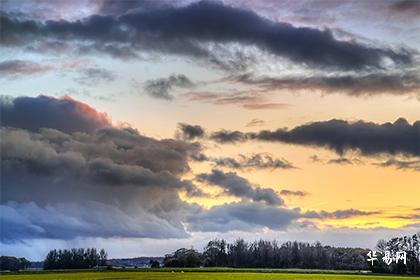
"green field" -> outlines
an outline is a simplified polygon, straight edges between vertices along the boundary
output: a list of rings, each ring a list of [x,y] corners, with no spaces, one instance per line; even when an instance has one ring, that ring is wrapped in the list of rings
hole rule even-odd
[[[74,280],[78,279],[83,280],[122,280],[126,279],[153,280],[178,279],[192,280],[195,279],[213,279],[217,280],[221,279],[236,280],[292,280],[296,279],[307,280],[377,280],[385,279],[394,280],[402,280],[407,279],[412,280],[416,278],[406,276],[389,276],[373,275],[351,274],[346,273],[342,274],[332,271],[328,271],[325,273],[320,273],[320,271],[313,271],[313,274],[308,271],[294,271],[291,273],[286,271],[272,270],[265,272],[261,270],[254,272],[244,272],[239,270],[228,272],[207,271],[203,272],[197,270],[182,272],[180,270],[170,271],[160,271],[134,270],[132,271],[124,271],[76,272],[43,272],[29,273],[5,274],[0,275],[0,279],[23,280]]]

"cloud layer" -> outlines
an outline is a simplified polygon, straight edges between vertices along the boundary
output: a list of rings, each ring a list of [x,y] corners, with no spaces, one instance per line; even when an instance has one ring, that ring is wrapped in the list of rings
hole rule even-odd
[[[169,92],[174,88],[190,88],[195,85],[184,75],[180,74],[178,75],[172,75],[167,78],[163,78],[152,80],[147,81],[144,87],[145,92],[150,96],[154,98],[170,100],[174,98]]]
[[[249,181],[233,172],[224,173],[224,172],[216,169],[212,169],[211,173],[203,173],[196,176],[198,180],[211,184],[216,185],[223,189],[226,194],[235,196],[246,199],[249,199],[253,201],[258,202],[262,201],[270,205],[282,205],[284,202],[276,193],[273,189],[269,188],[262,188],[258,186],[253,186]]]
[[[262,17],[251,11],[211,2],[202,1],[181,7],[166,6],[148,9],[142,9],[116,17],[101,15],[93,15],[82,20],[74,21],[60,21],[50,20],[42,23],[32,20],[22,20],[13,18],[6,14],[1,14],[2,36],[2,44],[12,46],[27,44],[33,40],[47,41],[84,42],[82,46],[102,52],[107,52],[113,55],[127,56],[134,55],[139,50],[151,50],[166,53],[178,54],[205,58],[216,63],[222,63],[201,44],[208,43],[238,43],[256,46],[262,50],[297,63],[320,68],[328,68],[348,70],[356,70],[374,68],[383,68],[385,59],[397,64],[410,64],[413,59],[410,52],[402,49],[398,50],[366,45],[352,41],[337,40],[329,29],[322,30],[305,27],[296,27],[286,23],[273,21]],[[216,24],[214,18],[218,19]]]
[[[280,194],[304,196],[299,192],[283,192],[279,194],[272,188],[267,188],[251,183],[246,179],[233,172],[225,172],[215,169],[208,173],[196,174],[193,180],[181,179],[190,170],[189,161],[200,157],[201,147],[197,142],[169,139],[159,140],[142,135],[136,130],[128,127],[118,128],[111,125],[105,114],[99,113],[88,105],[69,98],[59,99],[39,95],[38,97],[20,97],[2,100],[1,153],[1,163],[2,169],[0,206],[2,214],[0,220],[2,230],[1,242],[10,243],[36,238],[41,239],[67,239],[95,237],[108,238],[113,237],[184,238],[189,236],[188,230],[197,231],[223,231],[242,230],[251,231],[258,228],[267,227],[275,230],[285,228],[301,219],[341,219],[355,216],[375,214],[354,209],[329,212],[303,212],[299,209],[287,209]],[[202,190],[202,185],[211,185],[223,191],[219,195],[236,197],[241,201],[216,206],[206,209],[194,203],[188,203],[180,198],[179,193],[184,191],[189,196],[209,196]],[[276,167],[280,162],[257,156],[240,163],[255,168],[259,165]],[[188,135],[199,137],[204,133],[195,127],[185,126]]]
[[[21,128],[36,132],[40,128],[51,128],[60,130],[67,133],[76,132],[91,132],[98,129],[112,126],[107,114],[98,112],[87,104],[77,101],[69,97],[58,99],[42,95],[37,97],[19,97],[12,99],[3,96],[0,100],[1,125]]]
[[[282,128],[274,131],[264,130],[257,132],[248,132],[221,130],[211,133],[206,137],[219,143],[226,144],[254,140],[304,145],[327,148],[332,150],[342,156],[346,151],[355,150],[366,156],[384,154],[389,154],[394,155],[399,154],[416,157],[420,155],[420,121],[417,121],[412,124],[408,123],[404,118],[399,118],[395,122],[391,123],[378,124],[364,121],[350,122],[342,120],[334,119],[327,121],[314,122],[298,126],[289,130]]]

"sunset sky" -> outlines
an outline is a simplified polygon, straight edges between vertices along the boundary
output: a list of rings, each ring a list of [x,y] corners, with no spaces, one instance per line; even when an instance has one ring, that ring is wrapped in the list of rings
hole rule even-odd
[[[110,0],[74,1],[0,1],[0,83],[1,137],[0,248],[3,255],[14,255],[40,261],[51,248],[90,247],[106,248],[110,257],[160,256],[181,247],[201,249],[209,239],[219,237],[231,241],[239,237],[252,241],[256,239],[318,241],[328,245],[373,248],[379,239],[419,232],[420,223],[420,1],[347,1],[329,0],[307,1],[114,1]]]

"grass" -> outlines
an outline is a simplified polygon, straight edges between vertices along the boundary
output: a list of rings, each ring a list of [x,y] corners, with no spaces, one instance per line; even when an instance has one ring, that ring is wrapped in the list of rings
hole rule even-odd
[[[412,280],[414,277],[403,276],[366,275],[366,273],[343,271],[300,270],[298,269],[293,270],[273,269],[241,269],[221,268],[209,269],[161,269],[157,270],[147,269],[128,269],[121,271],[50,271],[46,272],[42,271],[17,273],[4,273],[0,275],[0,279],[21,280],[131,280],[164,280],[168,279],[181,280],[205,280],[209,279],[220,280],[224,279],[231,280],[329,280],[379,280],[383,279],[396,280]]]

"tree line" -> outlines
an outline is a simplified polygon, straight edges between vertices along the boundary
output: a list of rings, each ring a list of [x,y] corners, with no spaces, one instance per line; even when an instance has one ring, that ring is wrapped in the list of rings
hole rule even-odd
[[[373,272],[384,273],[405,274],[409,274],[420,275],[420,232],[410,236],[396,237],[389,240],[379,240],[376,247],[377,253],[377,261],[373,261],[372,270]],[[397,264],[397,262],[393,261],[389,264],[385,263],[384,258],[388,250],[390,257],[395,257],[398,252],[406,252],[406,265],[400,259]]]
[[[375,249],[377,253],[374,263],[368,262],[368,254],[372,250],[359,248],[346,248],[325,246],[318,242],[312,244],[299,241],[279,243],[275,241],[261,240],[247,243],[243,238],[230,243],[223,239],[216,239],[209,241],[202,252],[192,249],[181,248],[170,254],[165,255],[162,265],[166,267],[223,267],[246,268],[291,268],[314,269],[347,270],[371,270],[378,273],[388,273],[420,275],[420,232],[410,236],[395,237],[389,240],[380,240]],[[107,254],[103,248],[99,252],[94,248],[75,248],[68,250],[50,250],[43,263],[43,269],[83,269],[107,265]],[[14,271],[26,269],[30,266],[30,262],[24,258],[0,256],[0,269]],[[387,263],[382,259],[387,255],[394,256],[399,252],[406,252],[406,265],[402,261]],[[153,259],[150,263],[150,267],[159,267],[160,263]]]
[[[291,268],[314,269],[347,270],[369,270],[379,273],[387,273],[420,275],[420,232],[411,236],[396,237],[386,241],[381,239],[377,245],[377,258],[373,265],[368,262],[368,253],[372,250],[359,248],[347,248],[324,246],[317,242],[313,244],[302,242],[285,242],[280,244],[276,241],[269,241],[261,240],[248,243],[242,239],[229,243],[222,239],[217,239],[210,241],[201,253],[193,249],[180,248],[171,254],[166,254],[162,264],[166,267],[197,267],[201,266],[210,267],[262,268]],[[387,250],[392,257],[403,250],[407,257],[406,265],[401,261],[387,264],[382,260]]]
[[[0,270],[3,271],[5,270],[14,271],[24,270],[30,267],[31,262],[24,258],[19,258],[11,256],[1,256],[0,259]]]
[[[103,248],[99,252],[94,248],[87,248],[89,249],[80,248],[78,249],[74,248],[69,250],[51,250],[47,255],[44,261],[43,266],[44,270],[53,269],[83,269],[90,268],[98,266],[105,266],[107,261],[107,254]]]
[[[368,270],[369,266],[366,260],[367,249],[355,248],[339,248],[328,246],[324,246],[317,242],[313,244],[302,242],[287,242],[280,244],[276,241],[271,241],[261,240],[249,243],[242,239],[238,239],[232,243],[228,243],[224,240],[214,239],[216,240],[209,241],[202,254],[193,249],[187,249],[183,248],[179,249],[172,254],[166,255],[163,262],[164,266],[171,267],[196,267],[200,266],[215,267],[258,268],[295,268],[318,269],[362,270]]]

